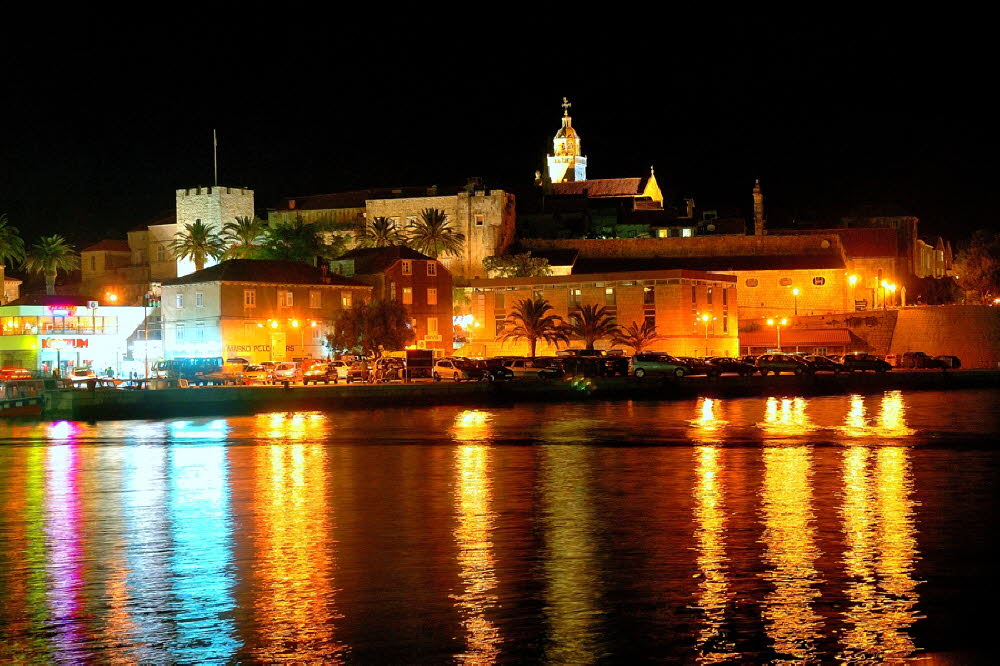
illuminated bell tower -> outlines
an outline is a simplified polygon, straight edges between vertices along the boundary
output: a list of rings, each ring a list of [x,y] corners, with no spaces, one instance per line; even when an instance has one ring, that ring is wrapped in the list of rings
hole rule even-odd
[[[564,114],[562,118],[562,126],[555,136],[553,143],[553,154],[547,155],[547,161],[549,178],[552,183],[580,181],[586,180],[586,168],[587,158],[581,155],[580,140],[571,123],[571,118],[568,112],[571,105],[564,96],[563,101]]]
[[[763,199],[763,195],[760,186],[759,179],[756,179],[753,191],[754,232],[754,235],[761,236],[765,234],[765,221]]]

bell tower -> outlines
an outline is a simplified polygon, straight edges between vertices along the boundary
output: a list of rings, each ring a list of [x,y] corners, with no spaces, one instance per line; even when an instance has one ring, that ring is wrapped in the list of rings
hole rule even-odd
[[[569,114],[571,104],[564,96],[562,105],[564,112],[562,119],[562,124],[553,141],[553,154],[547,155],[547,161],[549,180],[553,183],[579,181],[586,180],[586,168],[587,158],[581,154],[580,139],[572,125],[571,118]]]
[[[759,179],[756,179],[753,191],[754,236],[761,236],[765,234],[765,222],[763,196],[760,185]]]

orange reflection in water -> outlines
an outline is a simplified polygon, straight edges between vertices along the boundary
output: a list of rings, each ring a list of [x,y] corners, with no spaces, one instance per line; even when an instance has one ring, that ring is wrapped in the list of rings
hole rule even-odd
[[[728,422],[720,418],[717,413],[720,401],[710,398],[700,398],[698,406],[698,416],[690,422],[695,431],[694,436],[698,441],[707,442],[721,442],[721,431]]]
[[[699,632],[698,641],[699,662],[714,663],[734,659],[736,655],[732,641],[726,637],[723,627],[729,596],[725,535],[725,512],[723,508],[724,491],[721,485],[719,459],[721,452],[719,448],[708,446],[697,447],[698,463],[694,513],[697,548],[697,563],[701,580],[698,587],[698,600],[695,607],[701,610],[703,617],[703,626]]]
[[[806,434],[813,430],[814,426],[806,414],[807,401],[802,398],[784,398],[779,400],[773,397],[769,397],[766,402],[764,420],[759,426],[771,437],[793,437]]]
[[[457,478],[455,505],[458,522],[453,534],[458,550],[459,573],[463,587],[462,592],[453,597],[463,617],[462,624],[465,631],[466,651],[458,656],[459,661],[480,664],[495,663],[502,640],[499,629],[487,616],[487,611],[496,608],[498,603],[493,536],[495,514],[491,509],[492,494],[491,471],[491,449],[486,446],[467,445],[455,448],[455,469]]]
[[[762,576],[774,586],[764,600],[763,614],[768,634],[773,641],[775,651],[780,655],[798,660],[812,659],[815,655],[815,643],[821,632],[821,618],[811,605],[820,593],[816,588],[818,577],[815,563],[821,552],[815,543],[815,529],[811,491],[810,449],[804,446],[767,448],[764,452],[765,474],[762,500],[764,525],[765,560],[769,568]]]
[[[878,416],[875,422],[868,418],[864,397],[859,395],[850,395],[850,408],[845,420],[845,424],[839,429],[848,436],[855,438],[895,438],[911,436],[915,431],[907,426],[905,416],[905,405],[902,391],[888,391],[883,395]]]
[[[489,411],[473,410],[464,410],[456,415],[452,429],[452,435],[457,442],[480,442],[489,438],[491,431],[491,423],[493,416]]]
[[[913,516],[912,481],[905,447],[880,448],[874,454],[864,447],[852,447],[844,452],[844,501],[842,512],[847,549],[844,554],[845,570],[850,579],[846,592],[850,605],[845,614],[848,627],[843,636],[843,652],[837,657],[848,662],[905,658],[915,651],[914,643],[907,630],[920,616],[913,610],[917,602],[916,583],[912,576],[917,556]]]
[[[326,496],[327,481],[326,450],[323,444],[301,443],[305,439],[321,439],[327,428],[326,416],[312,413],[263,414],[258,419],[263,436],[282,442],[255,449],[254,472],[257,488],[254,511],[258,526],[254,603],[255,625],[260,637],[254,642],[260,647],[251,654],[255,660],[273,661],[291,656],[304,661],[344,659],[346,648],[334,639],[335,620],[340,618],[334,603],[333,573],[335,569],[333,527]]]

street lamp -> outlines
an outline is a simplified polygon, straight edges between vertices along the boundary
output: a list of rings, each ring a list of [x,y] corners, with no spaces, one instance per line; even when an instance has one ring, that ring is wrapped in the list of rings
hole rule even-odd
[[[795,287],[792,290],[794,301],[794,315],[797,316],[797,302],[798,296],[800,292],[799,288]]]
[[[897,287],[894,283],[890,283],[886,280],[882,280],[881,285],[883,292],[883,310],[887,310],[887,305],[886,301],[887,297],[887,293],[885,292],[894,293]]]
[[[773,318],[769,318],[767,321],[767,325],[776,327],[777,346],[778,352],[782,351],[781,339],[780,335],[781,327],[787,325],[787,319],[782,317],[779,321]]]
[[[49,343],[50,347],[55,348],[57,355],[57,361],[55,371],[55,377],[61,377],[61,351],[65,345],[65,340],[61,338],[52,338]]]
[[[851,288],[851,297],[854,302],[853,306],[856,310],[857,307],[856,286],[859,280],[859,276],[855,274],[848,275],[848,283]]]
[[[701,314],[697,317],[697,321],[703,322],[705,329],[705,355],[708,356],[709,354],[708,346],[709,342],[709,322],[713,321],[717,319],[715,316],[710,315],[706,313],[707,314]]]

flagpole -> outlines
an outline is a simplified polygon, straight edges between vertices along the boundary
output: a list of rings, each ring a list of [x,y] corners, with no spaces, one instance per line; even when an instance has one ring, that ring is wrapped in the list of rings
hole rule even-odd
[[[213,155],[214,177],[214,185],[218,187],[218,173],[217,150],[217,138],[216,131],[217,130],[213,129]]]

